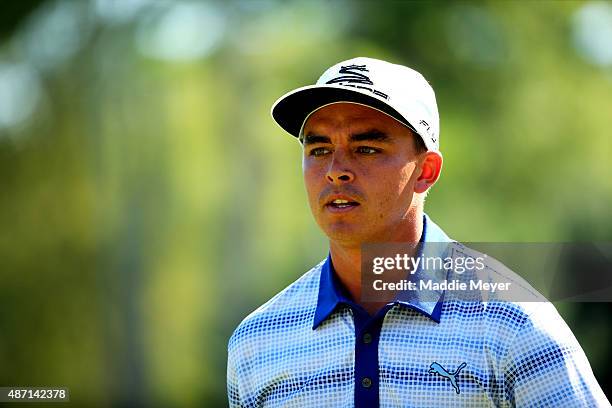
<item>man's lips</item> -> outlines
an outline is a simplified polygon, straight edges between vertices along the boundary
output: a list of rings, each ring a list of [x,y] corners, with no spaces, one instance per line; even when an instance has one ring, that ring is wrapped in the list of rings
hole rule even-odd
[[[334,213],[347,212],[352,210],[360,205],[356,200],[349,196],[339,194],[335,194],[328,197],[325,203],[325,208]]]

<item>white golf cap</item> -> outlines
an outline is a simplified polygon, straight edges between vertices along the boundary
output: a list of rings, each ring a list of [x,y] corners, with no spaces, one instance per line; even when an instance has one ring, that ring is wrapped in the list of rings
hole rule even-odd
[[[363,57],[358,57],[338,63],[325,71],[315,85],[298,88],[280,97],[274,104],[271,111],[273,119],[285,130],[295,137],[299,137],[306,120],[313,112],[326,105],[341,102],[352,102],[372,107],[392,117],[408,127],[422,138],[428,150],[439,151],[439,116],[434,91],[425,78],[418,72],[410,68],[380,60]]]

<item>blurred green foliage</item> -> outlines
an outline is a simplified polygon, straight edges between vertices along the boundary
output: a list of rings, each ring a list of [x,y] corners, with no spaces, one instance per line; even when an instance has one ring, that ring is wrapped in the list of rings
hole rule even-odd
[[[345,58],[364,55],[406,64],[422,72],[437,92],[441,121],[441,144],[445,159],[442,177],[428,198],[426,210],[453,238],[464,241],[612,241],[611,177],[612,69],[605,48],[612,47],[610,2],[435,2],[279,1],[205,2],[56,0],[4,4],[0,48],[0,170],[2,175],[0,203],[0,385],[63,385],[71,388],[73,402],[80,406],[224,406],[226,342],[239,320],[327,255],[327,243],[311,219],[301,178],[301,148],[274,124],[268,111],[276,98],[292,88],[313,83],[325,68]],[[558,305],[582,344],[608,396],[612,391],[610,303]]]

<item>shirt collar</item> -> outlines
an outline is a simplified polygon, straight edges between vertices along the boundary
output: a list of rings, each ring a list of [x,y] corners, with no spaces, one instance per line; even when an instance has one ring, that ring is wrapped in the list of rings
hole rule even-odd
[[[317,305],[313,321],[313,329],[317,328],[335,309],[340,304],[352,304],[350,298],[336,276],[331,261],[331,255],[328,256],[321,268]],[[439,323],[444,292],[440,291],[428,290],[430,291],[409,291],[399,294],[396,301],[397,304],[417,311]],[[425,213],[423,219],[423,230],[420,243],[440,243],[422,246],[422,250],[426,252],[426,256],[438,255],[443,258],[448,243],[453,242],[438,225],[433,222]],[[412,276],[417,279],[433,279],[439,281],[446,278],[446,271],[424,271],[420,269]]]

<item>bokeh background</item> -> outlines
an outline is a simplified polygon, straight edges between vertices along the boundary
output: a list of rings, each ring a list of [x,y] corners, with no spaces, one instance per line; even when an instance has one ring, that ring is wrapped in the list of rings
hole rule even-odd
[[[441,146],[446,159],[442,177],[427,200],[427,212],[454,238],[465,241],[536,242],[612,241],[612,133],[612,3],[595,1],[376,2],[338,1],[280,1],[22,0],[1,3],[0,17],[0,385],[68,385],[74,406],[225,406],[226,341],[241,319],[327,255],[327,243],[310,216],[301,177],[301,148],[274,124],[268,111],[277,97],[292,88],[313,83],[326,67],[351,56],[371,56],[409,65],[422,72],[436,89],[441,119]],[[609,303],[565,303],[557,305],[583,346],[606,393],[612,397],[612,308]]]

